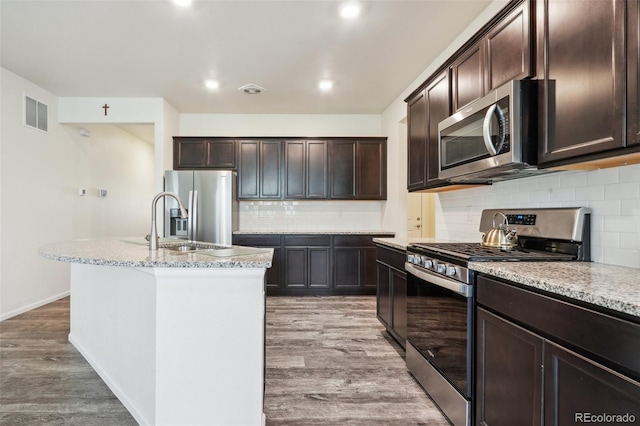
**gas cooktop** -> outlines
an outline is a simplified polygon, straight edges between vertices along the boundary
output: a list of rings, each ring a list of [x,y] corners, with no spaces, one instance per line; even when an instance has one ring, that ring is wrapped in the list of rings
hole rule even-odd
[[[576,260],[576,256],[572,254],[530,249],[522,247],[516,247],[512,249],[504,249],[487,247],[483,246],[479,243],[431,243],[427,244],[411,244],[409,248],[434,255],[440,254],[444,254],[464,259],[467,261],[567,261]]]
[[[509,249],[492,247],[477,243],[417,243],[408,245],[408,250],[418,254],[436,258],[440,255],[456,259],[460,262],[485,261],[590,261],[590,218],[591,210],[587,208],[530,208],[528,209],[486,209],[482,211],[479,231],[485,234],[495,229],[502,222],[495,217],[501,216],[505,220],[504,224],[517,235],[518,244]]]

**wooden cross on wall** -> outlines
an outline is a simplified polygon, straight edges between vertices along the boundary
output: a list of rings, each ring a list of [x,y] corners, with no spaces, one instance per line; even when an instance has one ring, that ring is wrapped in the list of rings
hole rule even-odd
[[[104,110],[104,115],[107,116],[107,112],[108,108],[111,108],[108,106],[109,105],[105,103],[102,107]]]

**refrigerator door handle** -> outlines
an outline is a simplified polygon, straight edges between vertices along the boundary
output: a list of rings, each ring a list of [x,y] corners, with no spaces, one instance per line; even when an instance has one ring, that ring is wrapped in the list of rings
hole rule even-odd
[[[187,224],[187,239],[190,241],[195,241],[197,237],[197,225],[198,221],[197,217],[198,207],[198,190],[189,191],[189,208]]]

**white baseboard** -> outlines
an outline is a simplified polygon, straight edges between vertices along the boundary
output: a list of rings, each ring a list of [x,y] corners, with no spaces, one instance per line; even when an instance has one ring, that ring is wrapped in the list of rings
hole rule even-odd
[[[45,305],[63,298],[69,296],[70,292],[66,291],[59,294],[42,300],[25,306],[7,313],[0,315],[0,322],[5,320],[16,316],[34,309]]]

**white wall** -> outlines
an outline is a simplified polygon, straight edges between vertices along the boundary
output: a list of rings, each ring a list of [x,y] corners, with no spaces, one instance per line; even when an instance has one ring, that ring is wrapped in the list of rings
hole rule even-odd
[[[149,181],[153,184],[149,169],[153,164],[153,147],[131,136],[113,129],[101,131],[93,130],[91,138],[81,138],[73,128],[58,124],[58,98],[53,94],[0,67],[1,106],[0,155],[0,242],[2,250],[0,261],[0,321],[66,295],[69,289],[69,264],[47,260],[37,255],[38,247],[53,241],[109,235],[122,235],[121,230],[141,236],[149,232],[139,224],[149,222],[149,208],[142,209],[133,200],[133,193],[148,192]],[[23,97],[24,93],[49,105],[49,132],[45,133],[23,126]],[[99,199],[95,192],[100,186],[109,190],[107,199]],[[80,187],[86,187],[89,192],[85,197],[80,197],[77,192]],[[132,177],[135,171],[145,175]],[[129,221],[124,230],[121,221]]]
[[[328,115],[270,114],[181,114],[180,119],[180,134],[184,136],[231,136],[320,137],[382,136],[380,115]],[[239,220],[240,231],[271,231],[275,230],[308,231],[354,230],[367,231],[393,230],[382,228],[381,216],[386,202],[382,201],[249,201],[240,203]],[[390,155],[395,155],[395,148],[388,148]]]

